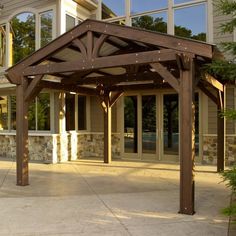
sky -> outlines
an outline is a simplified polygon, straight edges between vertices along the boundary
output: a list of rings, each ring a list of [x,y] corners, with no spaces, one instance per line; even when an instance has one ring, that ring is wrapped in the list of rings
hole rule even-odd
[[[175,24],[183,26],[192,30],[193,34],[197,34],[202,32],[206,32],[206,15],[205,4],[203,4],[193,7],[188,7],[175,10],[174,16]],[[163,8],[167,7],[168,0],[131,0],[131,13],[140,13],[146,11]],[[125,15],[125,0],[103,0],[104,3],[110,8],[119,16]],[[189,2],[191,0],[174,0],[174,3],[177,4]]]

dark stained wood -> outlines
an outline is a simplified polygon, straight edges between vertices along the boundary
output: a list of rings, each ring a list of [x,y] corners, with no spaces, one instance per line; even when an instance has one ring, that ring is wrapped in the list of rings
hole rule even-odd
[[[145,73],[141,73],[135,74],[137,73],[128,74],[103,76],[93,77],[83,78],[80,80],[76,81],[76,84],[104,84],[108,86],[110,86],[124,82],[138,82],[143,81],[144,85],[146,81],[150,83],[153,79],[154,82],[162,83],[163,81],[162,77],[160,77],[160,75],[154,72],[147,72]]]
[[[88,25],[85,21],[83,23],[79,25],[79,27],[74,28],[71,30],[66,33],[68,34],[64,34],[60,36],[56,39],[51,42],[44,47],[40,49],[29,57],[26,58],[19,63],[12,67],[15,70],[21,70],[26,67],[40,62],[51,56],[57,52],[57,51],[62,49],[71,44],[71,40],[72,41],[76,38],[78,38],[83,35],[88,31]]]
[[[112,94],[110,101],[110,106],[112,107],[123,94],[123,92],[122,91],[118,91],[113,93]]]
[[[102,46],[108,37],[108,35],[102,34],[98,39],[95,44],[93,49],[92,56],[94,58],[98,57],[99,56],[99,52]]]
[[[94,70],[98,69],[116,67],[127,65],[131,65],[148,64],[154,62],[158,62],[175,60],[176,56],[174,51],[167,49],[163,50],[151,51],[145,52],[128,54],[122,55],[103,57],[97,58],[92,61],[86,61],[84,62],[80,60],[76,61],[60,63],[51,64],[45,65],[31,66],[27,68],[23,71],[23,76],[37,75],[50,74],[68,72],[82,71],[94,69]]]
[[[151,67],[155,69],[157,73],[161,75],[163,79],[167,81],[178,93],[179,91],[179,82],[165,67],[159,63],[153,63],[149,65],[153,66]]]
[[[92,31],[88,31],[87,34],[87,56],[88,60],[91,60],[93,55],[92,56],[93,50],[94,40],[93,33]]]
[[[87,53],[86,48],[81,40],[77,39],[76,38],[73,42],[73,44],[77,46],[80,50],[80,51],[82,54],[84,59],[87,58]]]
[[[204,85],[201,81],[199,81],[198,86],[204,94],[212,100],[216,105],[218,104],[218,100],[216,96],[208,89]]]
[[[27,87],[27,79],[22,77],[21,80],[21,84],[17,85],[16,92],[16,112],[17,116],[16,123],[16,153],[17,175],[17,185],[21,186],[25,186],[29,184],[28,163],[29,159],[28,148],[28,104],[24,99],[24,92]]]
[[[129,27],[121,26],[114,24],[107,24],[103,22],[100,22],[92,20],[90,22],[88,21],[91,30],[95,32],[102,33],[126,39],[131,39],[134,41],[142,42],[146,44],[157,45],[161,47],[173,49],[181,51],[187,53],[191,53],[199,55],[204,57],[213,58],[213,45],[203,43],[182,38],[172,36],[164,34],[156,33],[157,32],[144,31],[140,29]]]
[[[33,79],[32,80],[28,86],[26,90],[24,95],[25,99],[25,101],[30,102],[31,99],[32,101],[32,95],[34,98],[36,89],[37,86],[40,82],[43,77],[42,75],[39,75],[37,76]]]
[[[221,113],[224,108],[224,96],[223,92],[219,92],[222,94],[218,95],[218,100],[219,100],[223,100],[221,102],[219,101],[218,103],[217,110],[218,108],[217,115],[217,172],[221,172],[224,171],[225,163],[224,158],[225,146],[225,142],[224,138],[225,134],[225,127],[224,129],[225,124],[224,117],[222,117]]]
[[[70,92],[74,92],[83,95],[90,95],[95,96],[93,95],[98,95],[96,89],[84,87],[72,85],[59,83],[46,81],[41,81],[39,85],[39,86],[43,88],[47,88],[56,90]]]
[[[193,60],[189,60],[189,70],[183,70],[183,68],[180,68],[180,91],[179,95],[180,99],[180,209],[179,213],[191,215],[195,213],[194,208],[194,171],[195,145],[194,134],[195,136],[194,115],[195,110],[194,103],[194,93],[193,89],[194,65]]]

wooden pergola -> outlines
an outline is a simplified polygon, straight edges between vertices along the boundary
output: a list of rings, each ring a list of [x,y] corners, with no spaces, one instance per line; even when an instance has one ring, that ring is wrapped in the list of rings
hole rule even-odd
[[[28,171],[28,105],[43,88],[55,89],[67,92],[74,92],[82,94],[99,96],[104,112],[104,162],[108,164],[111,160],[111,108],[125,91],[168,88],[173,88],[179,94],[180,106],[180,213],[187,214],[194,214],[194,132],[194,92],[197,87],[206,94],[217,106],[220,111],[224,106],[224,86],[220,81],[209,75],[202,74],[200,68],[206,63],[210,63],[217,51],[213,45],[164,34],[92,20],[87,20],[7,70],[7,77],[10,82],[16,85],[17,107],[17,143],[16,147],[17,173],[17,185],[24,186],[29,184]],[[217,168],[219,172],[224,169],[224,120],[218,116],[218,161]]]

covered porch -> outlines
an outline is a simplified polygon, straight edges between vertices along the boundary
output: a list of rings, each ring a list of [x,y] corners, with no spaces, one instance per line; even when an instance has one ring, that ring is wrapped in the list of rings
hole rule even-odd
[[[212,60],[216,53],[216,49],[213,45],[163,34],[107,23],[91,20],[87,20],[15,65],[7,71],[7,76],[10,82],[17,85],[16,93],[17,97],[17,185],[25,186],[29,184],[28,163],[28,107],[31,100],[44,88],[54,89],[62,91],[97,96],[104,111],[104,163],[111,163],[111,108],[126,91],[172,88],[179,94],[180,140],[179,146],[180,164],[180,213],[187,214],[194,214],[194,159],[195,155],[194,120],[195,109],[194,104],[194,94],[196,87],[202,90],[217,106],[219,111],[224,108],[224,87],[222,83],[209,75],[201,73],[201,67]],[[218,116],[217,171],[224,170],[224,120]],[[213,91],[217,91],[217,97]]]

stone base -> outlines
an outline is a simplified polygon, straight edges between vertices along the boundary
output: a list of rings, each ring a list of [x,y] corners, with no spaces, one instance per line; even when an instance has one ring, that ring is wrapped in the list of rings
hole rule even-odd
[[[74,131],[62,134],[29,135],[29,156],[30,160],[36,161],[40,161],[46,163],[55,163],[64,162],[70,160],[75,160],[80,158],[93,157],[99,157],[103,158],[103,133],[83,133],[85,132],[78,133]],[[15,158],[16,154],[16,137],[13,133],[12,135],[0,135],[0,157],[7,158]],[[120,134],[112,134],[112,156],[115,158],[120,156]]]
[[[217,136],[213,136],[207,135],[208,136],[203,136],[203,155],[202,164],[206,164],[215,165],[217,164]],[[232,136],[228,135],[226,137],[225,164],[228,165],[232,165],[236,164],[236,136]]]

